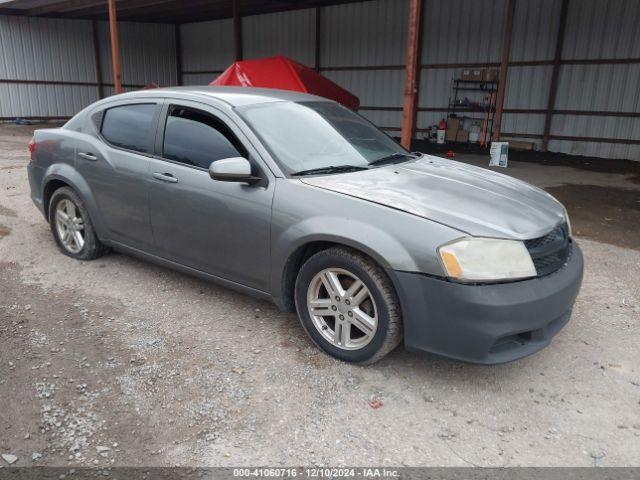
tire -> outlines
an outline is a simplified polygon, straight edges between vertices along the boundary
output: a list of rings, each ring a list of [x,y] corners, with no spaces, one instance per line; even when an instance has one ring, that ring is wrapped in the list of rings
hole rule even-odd
[[[54,238],[60,250],[66,255],[79,260],[92,260],[101,257],[110,250],[100,241],[96,234],[87,210],[83,202],[76,192],[71,187],[61,187],[54,192],[49,203],[48,213],[50,227]],[[80,221],[72,222],[74,227],[80,234],[83,240],[81,247],[76,240],[71,242],[63,240],[63,234],[59,225],[58,218],[60,214],[58,212],[59,206],[63,211],[65,204],[68,211],[73,211],[76,216],[72,217]],[[66,220],[67,225],[71,222]],[[75,248],[72,246],[75,242]]]
[[[379,360],[398,346],[402,339],[402,322],[400,306],[393,285],[383,269],[371,259],[360,253],[347,248],[335,247],[315,253],[304,264],[298,274],[295,285],[295,300],[298,316],[306,332],[320,349],[334,357],[350,363],[370,364]],[[330,291],[332,287],[334,293],[343,293],[333,296]],[[359,281],[366,287],[366,293]],[[366,298],[362,302],[358,298]]]

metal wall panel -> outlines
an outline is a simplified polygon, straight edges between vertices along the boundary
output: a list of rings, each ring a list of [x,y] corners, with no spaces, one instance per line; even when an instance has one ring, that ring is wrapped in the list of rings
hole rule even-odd
[[[561,0],[518,0],[516,6],[510,60],[515,61],[549,60],[554,58],[555,53],[561,6]],[[572,0],[574,4],[577,0]]]
[[[185,24],[181,26],[182,65],[183,71],[225,70],[234,60],[233,33],[233,23],[231,19]]]
[[[450,0],[446,1],[438,0],[425,0],[422,57],[423,63],[498,62],[500,57],[503,27],[506,11],[506,0]],[[406,13],[402,20],[402,27],[406,28]]]
[[[91,21],[0,16],[0,79],[18,80],[97,83],[92,25]],[[172,85],[177,84],[174,25],[144,24],[119,22],[119,36],[124,83],[145,84],[155,82],[161,85]],[[72,116],[87,105],[97,100],[97,86],[9,83],[0,83],[0,117],[51,116]],[[98,24],[99,54],[104,83],[112,83],[111,56],[107,24],[102,22]],[[104,95],[113,95],[113,88],[105,86]]]
[[[49,85],[21,84],[6,84],[0,83],[0,117],[23,117],[72,116],[88,105],[97,100],[97,90],[95,86]]]
[[[209,73],[199,73],[197,74],[183,74],[183,85],[188,86],[196,86],[207,85],[219,76],[219,74]]]
[[[638,26],[640,22],[640,3],[636,0],[572,0],[569,4],[568,18],[563,53],[563,58],[640,58],[640,35],[638,35]]]
[[[504,109],[546,109],[547,105],[553,67],[549,65],[541,66],[514,66],[509,68],[506,85]],[[532,132],[526,131],[526,133],[542,133],[540,132]]]
[[[350,71],[327,71],[322,73],[328,78],[358,96],[362,106],[390,107],[397,107],[402,105],[403,93],[404,71],[396,70]]]
[[[366,2],[332,6],[324,8],[321,15],[321,67],[387,65],[405,64],[406,52],[406,33],[408,5],[407,0],[378,0]]]
[[[378,0],[366,2],[324,7],[321,14],[321,67],[363,66],[380,66],[401,65],[405,63],[406,53],[406,26],[408,11],[408,2],[404,0]],[[389,107],[398,107],[402,105],[404,82],[404,70],[382,69],[370,70],[325,71],[323,74],[359,97],[362,106]],[[360,112],[378,126],[397,128],[401,123],[402,113],[397,111],[374,110]]]
[[[314,66],[315,60],[315,9],[306,9],[268,14],[243,17],[242,21],[243,49],[243,57],[247,59],[267,57],[277,55],[284,55],[308,66]]]
[[[7,79],[65,81],[96,82],[95,59],[92,38],[91,22],[70,20],[20,17],[16,16],[0,16],[0,79]]]
[[[154,83],[160,86],[171,86],[177,84],[176,50],[175,45],[175,29],[173,25],[161,24],[123,22],[118,24],[121,69],[122,83],[144,85]],[[109,28],[107,22],[100,22],[98,26],[100,53],[103,81],[107,83],[113,83],[112,75],[111,52],[109,38]]]

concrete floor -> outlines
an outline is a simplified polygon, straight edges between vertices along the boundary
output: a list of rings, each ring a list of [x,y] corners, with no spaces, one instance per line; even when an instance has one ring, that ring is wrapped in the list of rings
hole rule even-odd
[[[31,203],[25,171],[30,127],[0,126],[0,453],[17,455],[16,465],[282,465],[541,466],[640,465],[640,237],[639,233],[640,185],[629,175],[512,161],[504,172],[540,185],[567,202],[576,235],[586,255],[586,275],[572,320],[548,348],[533,356],[511,364],[489,367],[463,364],[432,356],[410,354],[400,348],[375,365],[360,368],[335,361],[319,352],[306,337],[294,316],[282,314],[273,305],[116,253],[92,262],[77,262],[58,252],[44,219]],[[460,155],[459,160],[480,165],[489,163],[486,157]],[[382,408],[372,409],[371,400],[382,400]]]

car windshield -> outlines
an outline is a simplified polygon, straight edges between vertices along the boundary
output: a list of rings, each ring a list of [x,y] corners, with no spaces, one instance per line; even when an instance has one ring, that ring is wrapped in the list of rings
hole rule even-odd
[[[366,168],[377,162],[381,164],[390,160],[396,162],[405,161],[413,156],[386,134],[359,115],[344,107],[332,102],[317,101],[296,103],[283,101],[255,105],[239,108],[238,112],[270,151],[285,172],[292,175],[310,173],[335,173],[349,171]]]

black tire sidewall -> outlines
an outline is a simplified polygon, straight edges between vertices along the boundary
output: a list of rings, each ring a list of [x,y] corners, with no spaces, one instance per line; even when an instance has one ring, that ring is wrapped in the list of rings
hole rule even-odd
[[[94,258],[99,248],[98,240],[94,230],[88,213],[82,201],[75,191],[68,187],[62,187],[54,192],[49,203],[49,219],[50,227],[57,245],[64,254],[73,258],[81,260],[85,260]],[[76,207],[79,211],[83,221],[85,237],[85,243],[82,249],[77,253],[70,252],[63,244],[58,233],[55,222],[55,212],[57,204],[63,199],[67,199],[73,202]]]
[[[305,330],[316,345],[329,354],[346,362],[358,363],[367,362],[381,349],[385,342],[389,325],[389,310],[379,287],[364,267],[357,261],[337,255],[313,257],[303,265],[296,281],[295,290],[296,309],[300,320]],[[378,319],[376,334],[371,342],[360,350],[344,350],[333,345],[325,339],[315,326],[309,314],[307,306],[307,292],[311,281],[317,273],[328,268],[342,268],[352,273],[362,280],[369,290],[375,301]]]

